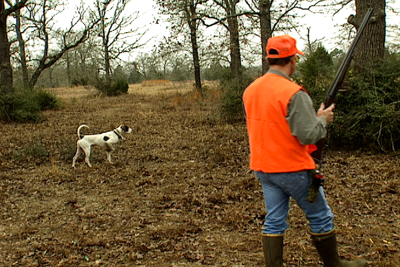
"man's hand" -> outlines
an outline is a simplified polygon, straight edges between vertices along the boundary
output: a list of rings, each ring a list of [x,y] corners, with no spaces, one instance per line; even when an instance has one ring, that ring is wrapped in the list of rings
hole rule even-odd
[[[325,110],[325,106],[324,103],[322,103],[317,113],[317,116],[323,116],[325,117],[328,124],[332,122],[334,118],[334,115],[333,110],[335,107],[335,105],[333,104],[327,108]]]

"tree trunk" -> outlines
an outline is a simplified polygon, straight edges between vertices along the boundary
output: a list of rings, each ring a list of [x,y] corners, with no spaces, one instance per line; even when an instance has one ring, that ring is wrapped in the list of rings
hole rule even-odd
[[[67,73],[68,83],[69,87],[72,87],[71,70],[71,64],[69,54],[71,53],[67,52],[66,55],[66,61]]]
[[[198,50],[197,37],[197,20],[192,18],[196,18],[196,12],[193,0],[190,3],[189,11],[186,15],[188,19],[188,23],[190,28],[191,41],[192,47],[193,62],[194,66],[195,82],[197,92],[201,94],[201,98],[204,98],[204,93],[202,89],[201,76],[200,66],[200,62]]]
[[[11,63],[10,54],[10,44],[8,39],[7,28],[7,19],[8,15],[5,13],[5,9],[4,0],[0,0],[0,87],[0,91],[6,94],[14,92],[13,83],[13,71]]]
[[[236,15],[236,5],[239,1],[226,1],[231,3],[226,3],[227,11],[228,23],[230,38],[230,66],[231,72],[237,82],[237,89],[240,90],[244,88],[243,81],[243,70],[241,62],[240,44],[239,39],[238,19]]]
[[[269,67],[268,64],[266,57],[267,57],[266,48],[268,39],[270,38],[272,34],[271,23],[271,13],[270,15],[271,1],[269,0],[259,0],[260,20],[260,32],[261,36],[262,56],[262,72],[263,74],[267,72]]]
[[[108,90],[111,84],[111,72],[110,57],[109,50],[110,52],[109,41],[106,26],[106,10],[107,6],[105,4],[104,9],[100,15],[101,23],[101,34],[103,49],[104,57],[104,61],[105,81],[105,85],[107,89]]]
[[[111,86],[111,69],[109,53],[109,49],[107,45],[105,45],[104,48],[104,56],[105,72],[106,86],[109,87]]]
[[[51,68],[48,69],[49,73],[49,86],[50,88],[54,88],[53,78],[52,71],[53,73],[53,69]]]
[[[15,27],[17,39],[19,46],[19,59],[21,66],[22,72],[22,76],[23,84],[24,88],[27,88],[29,81],[28,69],[27,65],[26,54],[25,42],[22,36],[21,27],[21,17],[20,10],[19,10],[15,12],[15,22],[16,20]]]
[[[379,63],[384,58],[386,30],[386,16],[385,14],[386,0],[356,0],[356,17],[349,17],[349,22],[358,29],[365,15],[369,8],[374,8],[374,12],[361,37],[356,49],[354,57],[355,67],[355,71],[358,73],[362,73],[364,68],[369,66],[373,67],[373,65]]]

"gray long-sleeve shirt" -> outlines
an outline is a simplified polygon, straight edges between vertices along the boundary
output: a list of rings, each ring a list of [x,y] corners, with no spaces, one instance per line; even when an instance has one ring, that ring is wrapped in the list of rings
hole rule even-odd
[[[325,116],[319,116],[318,118],[314,109],[312,101],[310,97],[307,92],[301,90],[293,96],[288,106],[288,115],[286,118],[289,124],[292,134],[297,137],[300,143],[304,145],[311,144],[315,144],[319,140],[326,136],[326,128],[327,122]],[[291,80],[291,78],[284,73],[280,71],[276,70],[269,70],[268,72],[276,74],[288,79]]]

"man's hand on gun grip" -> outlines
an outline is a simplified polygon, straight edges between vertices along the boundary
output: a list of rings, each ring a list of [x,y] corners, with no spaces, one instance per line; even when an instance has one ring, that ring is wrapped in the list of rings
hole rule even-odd
[[[335,107],[335,105],[333,104],[327,108],[326,109],[324,103],[322,103],[317,113],[317,116],[324,116],[326,119],[328,124],[332,122],[334,118],[334,115],[333,110]]]

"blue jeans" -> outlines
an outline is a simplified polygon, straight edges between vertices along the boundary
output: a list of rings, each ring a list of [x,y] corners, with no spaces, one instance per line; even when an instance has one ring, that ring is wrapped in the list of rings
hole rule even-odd
[[[334,215],[327,201],[322,187],[320,187],[319,194],[315,202],[310,204],[306,199],[310,182],[310,177],[307,171],[302,172],[282,173],[267,173],[256,171],[255,174],[260,181],[263,189],[265,202],[267,213],[264,225],[263,234],[268,235],[283,235],[288,227],[287,218],[289,210],[290,196],[294,199],[300,207],[305,212],[310,228],[312,234],[319,234],[328,233],[334,229],[334,222],[333,224]]]

